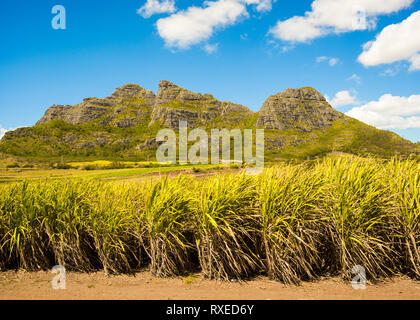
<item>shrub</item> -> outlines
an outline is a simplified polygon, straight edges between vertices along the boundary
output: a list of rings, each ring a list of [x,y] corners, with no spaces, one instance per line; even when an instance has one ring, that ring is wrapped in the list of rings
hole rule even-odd
[[[94,170],[99,170],[100,168],[99,166],[95,165],[87,165],[83,167],[83,170],[89,170],[87,171]]]
[[[56,167],[53,168],[58,169],[71,169],[72,167],[71,165],[62,163],[60,163],[54,166]]]
[[[17,163],[12,163],[14,164],[10,164],[5,167],[7,168],[20,168],[20,165]]]

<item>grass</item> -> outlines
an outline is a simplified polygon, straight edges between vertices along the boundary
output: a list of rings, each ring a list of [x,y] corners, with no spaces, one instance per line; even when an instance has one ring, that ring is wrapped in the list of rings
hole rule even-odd
[[[287,283],[298,283],[302,279],[312,279],[319,275],[322,265],[323,224],[325,220],[321,214],[323,204],[325,188],[321,174],[316,171],[309,170],[303,166],[283,167],[268,170],[260,177],[258,202],[260,213],[259,217],[263,242],[262,250],[266,260],[267,272],[269,277]]]
[[[96,175],[73,178],[31,180],[0,185],[0,269],[49,270],[53,265],[62,264],[69,270],[84,271],[103,270],[107,273],[131,273],[148,266],[153,274],[160,277],[185,276],[201,271],[205,277],[224,280],[245,279],[262,274],[287,284],[334,275],[349,279],[353,265],[362,265],[366,270],[368,279],[375,280],[398,273],[419,279],[420,245],[420,164],[413,160],[382,160],[343,156],[335,156],[293,165],[282,164],[268,168],[259,176],[247,176],[243,173],[222,172],[210,177],[198,179],[185,175],[132,182],[128,181],[117,183],[92,179]]]
[[[189,285],[193,284],[197,279],[197,276],[195,274],[191,274],[182,278],[184,284]]]
[[[355,161],[349,162],[343,158],[331,159],[324,161],[322,168],[325,173],[326,180],[330,186],[327,195],[328,203],[323,214],[327,216],[331,222],[328,227],[327,232],[331,235],[330,239],[334,256],[331,254],[336,261],[330,263],[341,269],[340,272],[350,278],[350,268],[357,264],[363,265],[367,272],[372,276],[383,276],[396,269],[392,264],[396,261],[391,246],[393,240],[391,236],[393,224],[387,210],[387,203],[393,194],[388,189],[392,182],[383,178],[385,173],[384,168],[379,165],[376,160],[367,160],[363,163]]]
[[[395,230],[393,229],[395,241],[395,250],[401,253],[400,259],[399,263],[407,267],[407,271],[413,276],[419,278],[420,276],[420,196],[420,175],[418,165],[414,162],[401,161],[394,159],[387,165],[387,172],[390,178],[394,182],[389,186],[392,196],[388,201],[387,210],[394,220]]]
[[[4,182],[5,183],[28,180],[41,180],[47,178],[51,179],[76,178],[108,179],[116,180],[134,178],[143,175],[155,173],[166,172],[187,171],[192,169],[193,167],[200,170],[218,168],[218,165],[188,165],[172,166],[174,165],[154,167],[153,165],[150,167],[126,168],[120,169],[113,169],[95,168],[95,170],[62,169],[61,170],[53,169],[39,169],[25,168],[5,170],[0,170],[0,183]],[[84,165],[89,165],[87,161]],[[150,163],[147,161],[146,165]]]
[[[346,116],[345,118],[334,121],[332,125],[323,129],[315,130],[309,133],[300,132],[293,130],[265,130],[265,136],[270,139],[283,141],[284,146],[279,149],[267,142],[266,162],[278,158],[289,160],[297,159],[300,160],[319,158],[324,156],[331,152],[343,152],[367,157],[370,156],[375,156],[383,158],[390,158],[396,155],[400,155],[406,157],[411,153],[419,153],[419,149],[414,144],[392,132],[378,129]]]
[[[201,268],[205,276],[211,278],[228,280],[234,278],[246,278],[252,275],[259,266],[258,258],[255,253],[253,240],[254,231],[257,227],[255,213],[253,209],[253,201],[255,197],[255,181],[241,173],[237,176],[227,175],[218,175],[214,178],[200,183],[196,187],[197,193],[191,200],[194,214],[195,229],[197,233],[196,244]]]
[[[145,195],[144,217],[147,239],[150,247],[149,252],[151,260],[151,270],[154,275],[159,276],[170,276],[179,275],[189,271],[192,266],[190,255],[191,241],[188,234],[192,231],[191,218],[191,213],[188,206],[189,202],[189,198],[186,192],[189,184],[188,178],[180,176],[174,182],[170,182],[166,177],[160,180],[148,188]]]
[[[73,162],[68,163],[71,167],[76,168],[87,166],[95,166],[101,168],[106,168],[114,164],[115,163],[114,161],[104,160],[96,160],[94,161]],[[121,161],[120,164],[125,165],[131,166],[138,165],[159,165],[159,163],[154,161],[141,161],[137,162],[131,161]]]

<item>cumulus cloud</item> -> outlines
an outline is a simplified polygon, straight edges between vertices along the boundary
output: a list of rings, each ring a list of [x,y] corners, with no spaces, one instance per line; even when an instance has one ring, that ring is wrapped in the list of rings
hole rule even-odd
[[[142,17],[147,18],[148,18],[155,14],[170,13],[176,12],[175,11],[175,1],[173,0],[161,0],[163,1],[155,0],[147,0],[145,4],[137,11]]]
[[[303,42],[322,36],[327,32],[321,29],[316,27],[310,23],[307,22],[306,18],[302,17],[294,17],[289,19],[282,22],[278,22],[274,27],[269,30],[269,33],[273,35],[276,38],[287,41],[296,42]]]
[[[233,0],[220,0],[218,1],[204,1],[204,7],[197,7],[193,6],[184,11],[178,12],[166,18],[159,19],[157,22],[157,29],[159,34],[164,40],[168,47],[174,47],[182,49],[186,49],[193,45],[210,38],[210,37],[216,29],[235,24],[240,18],[249,16],[246,10],[245,3]]]
[[[420,38],[418,34],[420,27],[420,11],[417,11],[400,23],[387,26],[377,35],[375,40],[368,42],[364,44],[362,54],[358,57],[358,61],[366,67],[392,63],[403,60],[408,60],[411,64],[410,70],[420,70],[420,57],[418,53],[420,52]]]
[[[336,108],[349,105],[354,105],[359,104],[359,101],[358,101],[356,96],[351,93],[347,90],[343,90],[336,93],[335,97],[330,101],[329,97],[327,95],[327,100],[332,106]]]
[[[420,54],[414,54],[409,60],[411,64],[410,68],[409,69],[410,71],[419,70],[420,70]]]
[[[257,0],[256,3],[257,4],[256,9],[258,12],[271,11],[272,7],[272,1],[270,0]]]
[[[246,6],[251,6],[258,12],[270,11],[272,8],[272,0],[217,0],[215,1],[204,1],[202,7],[192,6],[184,10],[174,13],[168,17],[159,19],[156,24],[159,36],[164,39],[165,43],[168,47],[183,49],[187,49],[191,46],[209,39],[215,31],[235,24],[241,19],[250,17]]]
[[[337,34],[347,32],[359,30],[374,29],[376,26],[377,16],[398,11],[409,6],[415,0],[343,0],[339,1],[335,0],[314,0],[311,5],[311,11],[306,12],[304,16],[295,16],[283,21],[278,21],[276,25],[270,29],[270,33],[275,37],[286,41],[299,42],[306,42],[319,37],[333,33]]]
[[[0,125],[0,140],[8,130],[4,128]]]
[[[380,129],[397,129],[420,128],[420,95],[414,95],[407,97],[394,96],[390,94],[385,94],[377,101],[373,101],[359,107],[356,107],[347,112],[346,115],[357,119]]]

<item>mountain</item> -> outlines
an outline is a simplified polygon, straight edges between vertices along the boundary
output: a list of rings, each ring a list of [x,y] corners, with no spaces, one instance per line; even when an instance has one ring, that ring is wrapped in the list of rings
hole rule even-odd
[[[344,117],[343,115],[331,107],[323,96],[319,92],[312,88],[293,89],[289,88],[283,92],[270,96],[264,103],[259,113],[257,124],[258,127],[263,127],[266,129],[271,129],[282,130],[291,129],[305,132],[309,132],[315,129],[320,129],[331,126],[334,121]]]
[[[100,119],[99,123],[104,126],[109,125],[122,128],[135,126],[151,113],[156,97],[152,91],[148,91],[137,85],[129,84],[117,89],[111,96],[102,99],[94,98],[85,98],[83,102],[74,106],[66,105],[54,105],[47,110],[45,114],[35,125],[46,124],[53,120],[59,119],[71,124],[80,124],[89,122]]]
[[[6,133],[0,143],[0,153],[40,161],[51,161],[63,157],[67,160],[97,159],[132,160],[139,161],[154,158],[156,147],[155,139],[157,131],[163,128],[177,129],[181,120],[187,121],[189,129],[200,127],[208,130],[215,128],[265,128],[266,160],[276,160],[296,158],[303,159],[319,156],[335,151],[365,155],[375,155],[383,157],[389,157],[395,154],[406,155],[419,152],[419,146],[412,143],[391,132],[379,130],[347,116],[333,109],[321,94],[313,88],[289,89],[268,97],[259,112],[254,112],[242,105],[226,101],[219,101],[210,94],[194,93],[165,80],[161,80],[156,94],[135,84],[128,84],[116,89],[111,96],[103,98],[86,98],[80,103],[73,106],[67,105],[52,105],[33,127],[20,128]]]
[[[179,120],[187,120],[190,127],[207,127],[209,122],[213,122],[218,119],[224,118],[230,122],[232,126],[237,123],[242,121],[253,115],[253,112],[244,106],[230,102],[222,102],[216,99],[210,94],[204,94],[195,93],[179,87],[169,81],[163,80],[159,82],[159,88],[157,93],[149,126],[158,123],[170,128],[178,128]]]

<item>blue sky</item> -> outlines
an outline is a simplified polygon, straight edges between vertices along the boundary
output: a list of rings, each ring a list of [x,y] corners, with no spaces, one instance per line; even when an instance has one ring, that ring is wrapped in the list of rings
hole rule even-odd
[[[0,133],[13,128],[33,125],[51,104],[75,104],[90,96],[103,97],[110,95],[115,88],[127,83],[135,83],[156,92],[159,80],[165,79],[196,92],[211,93],[218,99],[242,103],[257,112],[267,97],[290,87],[311,86],[327,96],[336,109],[378,127],[394,131],[413,141],[420,141],[420,43],[418,34],[420,19],[420,0],[390,0],[386,8],[377,0],[342,0],[339,7],[331,8],[337,0],[270,1],[266,0],[216,0],[212,1],[136,0],[64,0],[46,1],[15,0],[0,3],[2,49],[0,55]],[[55,15],[50,12],[55,5],[62,5],[66,11],[66,29],[53,29],[51,22]],[[362,24],[355,24],[355,15],[362,18]]]

